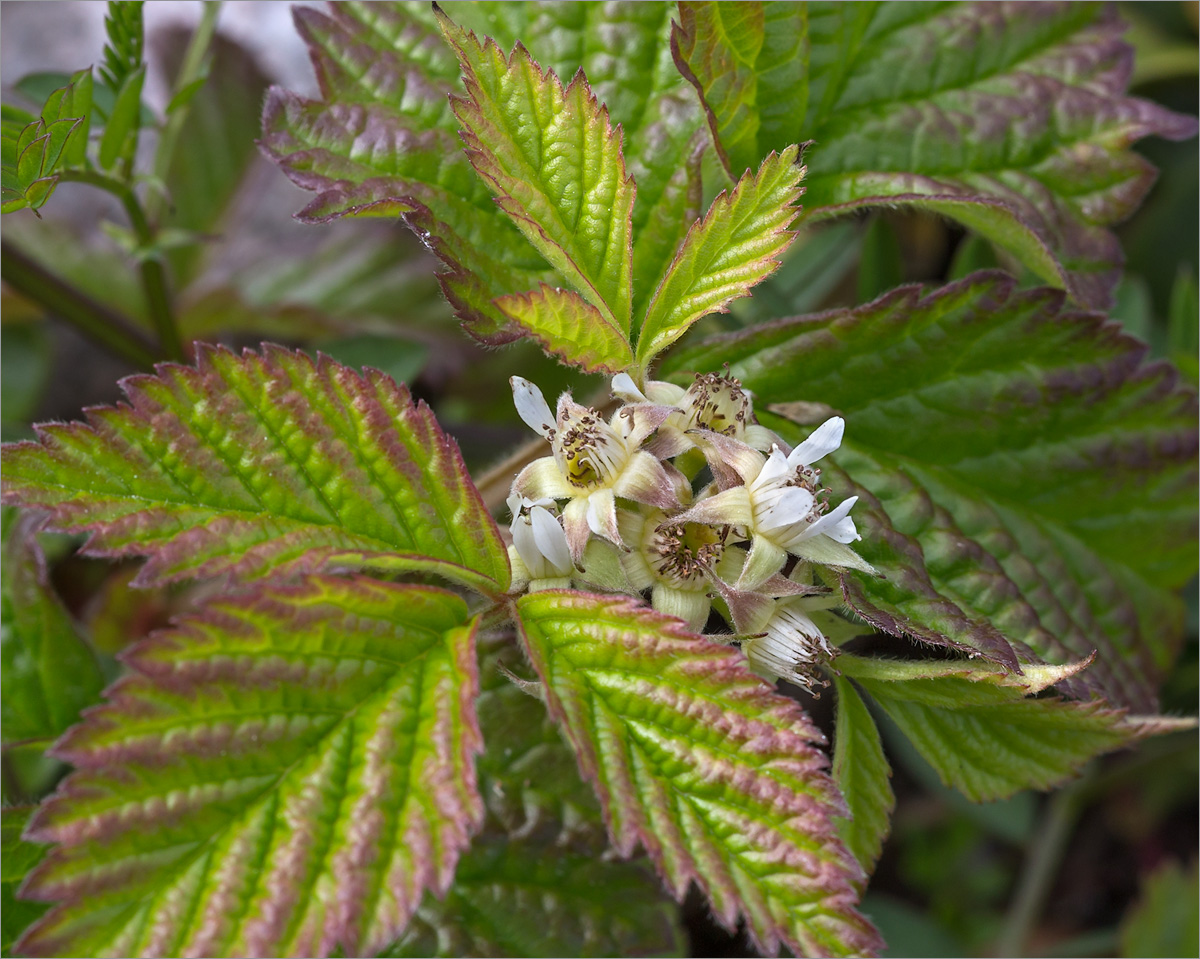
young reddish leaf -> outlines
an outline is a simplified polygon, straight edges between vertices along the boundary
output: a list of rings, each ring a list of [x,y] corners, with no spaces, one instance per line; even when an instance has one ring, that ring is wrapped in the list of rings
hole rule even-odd
[[[1105,708],[1101,702],[1081,703],[1052,698],[1025,698],[1026,691],[1017,684],[978,681],[953,675],[897,679],[890,677],[887,664],[846,655],[838,658],[839,668],[858,682],[873,697],[934,768],[947,786],[957,788],[973,801],[998,800],[1028,788],[1047,789],[1070,778],[1092,757],[1128,744],[1139,734],[1136,726],[1124,723],[1124,712]]]
[[[809,218],[837,216],[867,207],[904,205],[954,218],[1011,253],[1049,284],[1064,286],[1079,303],[1101,308],[1110,304],[1122,261],[1117,239],[1107,228],[1135,210],[1153,181],[1153,168],[1127,147],[1151,133],[1179,140],[1195,135],[1196,121],[1126,94],[1133,51],[1119,39],[1123,28],[1111,7],[1074,2],[919,4],[808,3],[802,15],[789,4],[681,3],[681,23],[675,36],[679,67],[702,95],[713,131],[733,161],[743,165],[797,140],[812,141],[805,203]]]
[[[891,769],[885,757],[877,725],[858,692],[848,680],[839,675],[833,677],[837,700],[832,765],[832,774],[845,800],[850,816],[839,820],[839,833],[866,873],[870,874],[878,860],[890,828],[891,813],[895,806],[895,797],[890,784]]]
[[[59,903],[23,937],[17,951],[34,955],[287,955],[372,954],[401,932],[427,888],[441,894],[449,887],[457,859],[484,815],[473,766],[482,741],[472,705],[479,689],[474,650],[475,627],[462,599],[441,589],[314,576],[296,588],[265,588],[256,594],[220,602],[135,646],[125,658],[135,672],[111,687],[109,700],[59,742],[55,754],[78,768],[34,816],[27,833],[34,841],[59,843],[25,881],[21,895]]]
[[[442,29],[462,63],[468,98],[452,98],[471,163],[496,194],[497,202],[539,252],[619,331],[628,335],[632,313],[632,214],[636,189],[625,168],[620,133],[611,126],[608,111],[595,98],[582,71],[564,89],[557,75],[542,71],[521,44],[507,58],[493,40],[481,42],[442,17]]]
[[[507,553],[452,440],[441,431],[427,407],[412,402],[407,390],[377,371],[355,372],[323,357],[316,363],[302,353],[266,346],[261,356],[248,351],[241,358],[222,348],[200,347],[197,368],[163,365],[156,376],[131,377],[123,383],[130,405],[89,410],[87,424],[51,424],[39,428],[40,441],[10,445],[3,450],[5,502],[47,509],[57,529],[94,534],[87,547],[100,556],[148,555],[141,583],[161,583],[190,576],[227,574],[243,578],[353,564],[387,569],[432,571],[493,594],[508,588]]]
[[[819,423],[828,412],[806,413],[803,403],[817,400],[839,411],[847,420],[846,439],[821,476],[837,498],[859,493],[855,514],[863,539],[855,547],[885,578],[845,575],[846,600],[865,620],[885,631],[974,652],[1009,665],[1035,658],[1066,665],[1099,651],[1094,666],[1059,687],[1076,695],[1098,694],[1141,712],[1153,712],[1155,690],[1182,636],[1182,609],[1172,591],[1186,583],[1196,567],[1196,398],[1164,363],[1146,363],[1146,348],[1098,316],[1069,312],[1057,290],[1017,291],[1011,276],[982,272],[926,295],[916,288],[902,288],[864,307],[793,319],[709,341],[672,358],[671,368],[682,371],[728,368],[754,393],[761,418],[794,442],[803,434],[795,425],[764,410],[770,404],[793,417]]]
[[[626,370],[633,362],[632,350],[625,334],[589,302],[574,292],[542,284],[538,290],[499,298],[496,303],[500,310],[538,339],[546,350],[587,371],[614,374]]]
[[[549,711],[563,725],[583,773],[597,790],[615,847],[626,856],[642,843],[677,898],[694,879],[709,896],[718,919],[730,929],[742,913],[756,942],[772,955],[781,943],[810,955],[860,955],[880,948],[877,934],[855,909],[854,884],[863,873],[837,837],[832,817],[845,812],[818,746],[822,737],[793,702],[778,695],[748,670],[739,651],[684,632],[680,623],[627,600],[566,591],[548,591],[521,596],[516,607],[525,647],[544,685]]]
[[[803,191],[799,184],[806,170],[798,162],[798,149],[794,146],[766,157],[755,176],[748,171],[732,190],[718,196],[703,219],[693,224],[679,250],[659,281],[639,335],[636,357],[643,365],[685,333],[702,315],[725,310],[730,300],[748,295],[752,287],[772,273],[794,236],[787,228],[799,210],[794,205]]]

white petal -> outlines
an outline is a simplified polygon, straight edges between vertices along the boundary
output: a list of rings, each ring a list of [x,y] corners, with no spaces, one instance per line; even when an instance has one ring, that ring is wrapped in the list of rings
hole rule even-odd
[[[519,493],[514,490],[510,494],[506,499],[506,503],[511,517],[515,521],[518,516],[525,498]]]
[[[773,486],[754,497],[754,513],[756,530],[763,532],[769,532],[799,523],[811,512],[816,499],[810,491],[802,487]]]
[[[677,405],[686,392],[684,388],[668,382],[649,380],[646,384],[646,394],[651,402],[669,405]]]
[[[792,470],[801,465],[810,465],[824,456],[837,450],[841,443],[844,433],[845,421],[840,417],[835,416],[827,420],[822,424],[787,457]]]
[[[647,398],[638,388],[630,376],[626,373],[620,373],[612,378],[611,389],[612,394],[625,402],[634,403],[642,403],[647,402]]]
[[[555,425],[555,419],[540,389],[535,385],[519,376],[512,376],[510,380],[516,408],[521,419],[535,431],[548,438]]]
[[[547,509],[535,505],[530,512],[533,535],[539,551],[560,574],[566,575],[572,568],[570,553],[563,529],[555,517]]]
[[[823,534],[840,543],[846,544],[859,539],[853,520],[848,515],[850,510],[857,501],[858,496],[854,496],[845,500],[834,509],[817,520],[804,530],[799,539],[806,539],[819,534]]]
[[[514,545],[531,577],[535,578],[544,570],[545,561],[537,546],[529,518],[525,516],[517,516],[510,527]]]
[[[794,472],[794,467],[790,465],[788,458],[777,448],[773,448],[758,476],[751,485],[757,488],[761,488],[767,484],[791,476]]]

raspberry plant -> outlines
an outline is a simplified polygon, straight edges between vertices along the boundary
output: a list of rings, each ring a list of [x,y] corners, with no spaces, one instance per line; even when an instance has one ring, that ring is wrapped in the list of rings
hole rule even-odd
[[[893,799],[873,701],[949,784],[976,801],[1064,783],[1094,756],[1179,725],[1157,713],[1156,691],[1182,636],[1179,589],[1195,571],[1196,400],[1171,368],[1105,318],[1122,263],[1110,226],[1135,209],[1154,174],[1128,147],[1141,136],[1191,137],[1195,121],[1125,94],[1129,57],[1111,13],[1088,4],[496,3],[343,3],[295,12],[320,81],[321,100],[270,91],[260,147],[293,181],[317,194],[299,218],[399,217],[441,262],[440,287],[469,334],[492,346],[530,337],[562,363],[605,378],[599,397],[547,397],[527,378],[512,378],[514,410],[541,437],[489,505],[431,410],[388,376],[274,345],[243,353],[197,343],[192,362],[124,380],[127,401],[4,448],[5,523],[5,655],[44,663],[5,716],[6,736],[60,735],[51,753],[74,769],[36,810],[4,819],[27,874],[18,895],[53,904],[15,943],[25,955],[252,955],[593,954],[679,951],[672,901],[698,886],[722,926],[743,927],[764,954],[871,955],[884,945],[857,905],[888,831]],[[886,205],[945,216],[995,245],[1014,272],[982,271],[938,288],[902,286],[862,306],[698,336],[695,326],[771,276],[800,231],[827,219]],[[76,723],[99,686],[46,579],[34,531],[87,533],[90,555],[143,558],[141,587],[204,582],[187,612],[122,654],[124,672]],[[138,127],[122,113],[89,145],[91,71],[83,71],[34,118],[5,114],[5,210],[44,205],[60,176],[111,185],[97,170],[133,162]],[[118,6],[104,78],[136,107],[142,78],[140,18]],[[806,712],[798,686],[834,697],[832,743]],[[871,635],[908,641],[907,656],[879,656]],[[35,700],[70,671],[76,685]],[[493,517],[507,493],[507,532]]]

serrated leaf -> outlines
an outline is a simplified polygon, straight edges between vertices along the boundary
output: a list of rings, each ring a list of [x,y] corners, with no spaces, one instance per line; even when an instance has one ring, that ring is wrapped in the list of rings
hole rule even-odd
[[[676,41],[681,67],[705,100],[712,127],[736,156],[755,159],[797,140],[812,141],[805,208],[811,220],[869,207],[906,205],[952,217],[1010,252],[1048,283],[1065,286],[1078,303],[1108,306],[1122,264],[1118,242],[1107,227],[1125,218],[1139,204],[1153,180],[1153,168],[1127,147],[1150,133],[1180,140],[1195,135],[1195,120],[1125,95],[1132,51],[1119,40],[1122,27],[1111,8],[1081,3],[892,3],[879,5],[814,2],[806,5],[807,23],[765,25],[765,17],[785,17],[780,4],[683,3]],[[791,45],[798,49],[803,78],[773,88],[779,65],[766,51]],[[738,29],[725,29],[732,15]]]
[[[890,821],[895,799],[890,783],[891,769],[884,755],[878,727],[858,692],[848,680],[834,675],[833,680],[837,698],[832,767],[832,775],[845,800],[850,816],[839,820],[839,834],[869,876],[878,860],[890,828]]]
[[[544,684],[550,712],[563,726],[584,775],[597,789],[615,849],[626,856],[642,843],[677,898],[694,879],[709,897],[718,920],[731,929],[741,913],[755,941],[772,954],[781,943],[808,954],[864,954],[880,947],[874,929],[855,911],[853,885],[862,873],[836,836],[831,817],[844,811],[818,747],[820,734],[794,705],[751,674],[738,651],[684,632],[678,622],[622,599],[565,591],[549,591],[522,596],[515,606],[526,651]]]
[[[633,352],[625,333],[583,297],[571,291],[542,284],[539,289],[526,294],[509,295],[497,299],[496,304],[503,313],[532,334],[546,350],[587,371],[612,374],[624,371],[633,363]]]
[[[386,956],[485,956],[538,957],[635,955],[640,956],[682,956],[684,939],[676,921],[677,908],[664,894],[649,865],[607,861],[595,853],[582,854],[546,843],[523,840],[477,842],[459,863],[456,881],[444,903],[428,901],[405,936],[382,954]]]
[[[636,189],[626,170],[619,131],[612,127],[607,109],[598,102],[581,72],[564,89],[557,75],[543,71],[520,45],[507,57],[492,40],[479,41],[443,17],[442,30],[460,58],[468,98],[453,98],[455,114],[463,126],[463,137],[470,163],[496,194],[496,201],[541,255],[596,308],[613,327],[628,335],[632,320],[632,215]]]
[[[644,364],[684,334],[690,326],[707,313],[724,312],[729,301],[749,294],[751,288],[778,268],[780,258],[794,236],[787,229],[799,210],[793,205],[804,190],[798,186],[806,171],[798,162],[798,149],[794,146],[767,157],[753,176],[748,170],[731,192],[719,194],[703,219],[694,224],[658,284],[640,331],[637,347],[638,361]]]
[[[135,955],[288,955],[371,954],[400,933],[426,890],[446,891],[458,857],[484,813],[475,785],[474,758],[482,743],[472,704],[478,690],[473,621],[462,599],[441,589],[314,576],[300,585],[224,600],[135,646],[125,659],[135,672],[110,689],[108,704],[94,711],[56,746],[56,754],[77,769],[41,807],[27,830],[32,840],[59,843],[27,879],[22,894],[59,903],[17,945],[24,954]]]
[[[111,90],[117,91],[133,73],[142,66],[144,41],[143,12],[144,0],[111,0],[107,5],[105,20],[107,41],[104,51],[104,64],[100,68],[101,75]]]
[[[869,660],[860,671],[855,657],[843,656],[838,659],[839,668],[857,682],[872,696],[940,776],[945,785],[958,789],[975,802],[1001,799],[1027,788],[1047,789],[1073,776],[1090,758],[1131,743],[1137,733],[1124,723],[1124,714],[1098,702],[1080,703],[1054,698],[1024,698],[1022,689],[997,683],[978,682],[951,676],[890,681],[872,677]]]
[[[0,713],[5,743],[29,739],[53,740],[79,719],[80,710],[97,702],[104,682],[96,658],[50,586],[42,552],[35,539],[31,517],[17,517],[12,510],[4,510],[3,561],[0,565],[2,608],[0,632],[0,687]]]
[[[756,397],[756,410],[779,403],[778,412],[804,418],[804,403],[817,401],[840,412],[847,421],[846,440],[821,475],[838,499],[853,490],[863,496],[853,511],[864,539],[854,546],[885,578],[846,574],[843,584],[847,602],[880,630],[977,653],[1010,666],[1035,657],[1061,666],[1099,651],[1095,665],[1060,688],[1078,695],[1098,694],[1140,712],[1153,712],[1155,689],[1180,640],[1182,609],[1173,593],[1195,570],[1196,400],[1166,365],[1146,362],[1146,349],[1100,317],[1064,310],[1062,293],[1046,290],[1018,293],[1010,276],[979,273],[931,293],[903,287],[867,306],[785,321],[700,344],[671,359],[674,370],[730,369]],[[797,441],[801,432],[780,416],[763,415],[763,420]]]
[[[7,956],[12,954],[12,944],[28,926],[45,912],[46,905],[16,898],[15,891],[17,886],[30,869],[41,859],[45,851],[44,847],[22,840],[21,835],[35,807],[31,806],[5,806],[0,821],[2,829],[3,880],[0,884],[0,953]]]
[[[138,581],[148,585],[192,576],[225,574],[245,578],[350,565],[435,572],[489,593],[503,593],[509,579],[506,551],[453,441],[442,432],[426,406],[413,403],[408,391],[374,369],[360,374],[322,357],[316,363],[303,354],[268,345],[261,356],[248,351],[241,358],[222,348],[201,348],[197,368],[163,365],[156,376],[132,377],[122,382],[131,405],[88,410],[88,423],[41,426],[40,442],[11,445],[3,450],[5,501],[49,510],[56,528],[93,534],[87,548],[99,555],[150,557]]]

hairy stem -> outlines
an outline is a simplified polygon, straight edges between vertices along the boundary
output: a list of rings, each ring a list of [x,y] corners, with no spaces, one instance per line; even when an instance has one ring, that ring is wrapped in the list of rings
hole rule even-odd
[[[0,272],[5,283],[74,327],[95,342],[139,367],[149,370],[157,359],[154,348],[125,318],[54,275],[9,243],[0,241]]]

